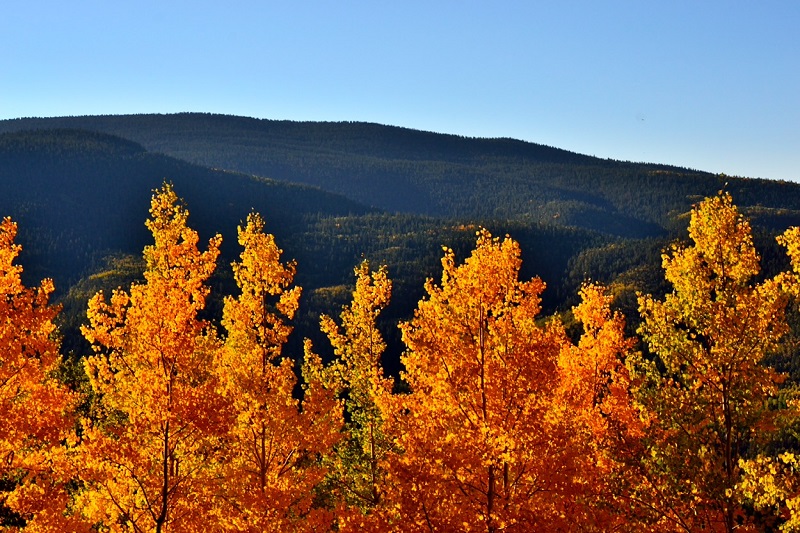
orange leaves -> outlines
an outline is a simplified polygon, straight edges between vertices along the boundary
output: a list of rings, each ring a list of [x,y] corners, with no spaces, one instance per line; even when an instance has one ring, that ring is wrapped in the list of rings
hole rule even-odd
[[[79,474],[86,487],[75,502],[78,508],[89,521],[128,525],[135,529],[189,528],[208,507],[209,482],[218,444],[212,428],[218,427],[225,408],[214,392],[213,363],[218,344],[215,332],[195,315],[203,308],[208,289],[205,283],[215,267],[220,238],[211,239],[207,252],[197,250],[197,233],[185,226],[188,213],[179,204],[172,187],[167,186],[153,197],[148,225],[156,243],[144,249],[147,266],[144,284],[133,283],[129,292],[115,291],[108,303],[101,292],[90,301],[88,313],[89,325],[82,329],[97,355],[85,359],[85,368],[93,391],[99,400],[98,412],[103,415],[97,423],[85,421]]]
[[[22,266],[13,264],[22,249],[20,245],[15,244],[15,240],[17,232],[17,225],[6,216],[0,224],[0,291],[4,294],[17,294],[22,290],[20,278]]]
[[[81,420],[79,444],[71,433],[70,395],[50,377],[59,362],[51,305],[52,281],[31,290],[21,285],[14,223],[0,222],[0,349],[0,474],[22,482],[3,502],[24,514],[32,531],[77,530],[89,523],[101,531],[387,531],[498,531],[723,530],[749,524],[743,497],[750,497],[758,507],[781,509],[788,529],[797,525],[798,462],[792,454],[743,461],[740,454],[770,430],[774,415],[766,409],[781,377],[761,362],[786,333],[787,294],[800,295],[800,230],[790,230],[781,238],[797,271],[757,282],[758,260],[747,223],[724,194],[701,203],[691,212],[690,245],[673,246],[662,258],[666,276],[675,289],[663,299],[640,295],[642,355],[601,285],[585,284],[572,314],[583,327],[579,338],[570,339],[558,318],[541,319],[542,280],[520,280],[521,254],[517,242],[479,230],[474,251],[462,263],[445,248],[440,284],[430,280],[412,318],[400,326],[405,349],[399,393],[379,364],[386,345],[376,321],[390,299],[392,285],[385,267],[358,266],[352,300],[336,319],[324,315],[320,322],[337,358],[325,367],[307,340],[300,388],[293,359],[283,353],[302,292],[294,283],[295,263],[281,260],[282,252],[255,213],[239,229],[240,259],[231,266],[241,294],[225,298],[221,333],[197,315],[204,307],[221,242],[218,235],[200,252],[197,233],[186,226],[188,214],[170,186],[154,195],[148,225],[155,243],[145,248],[145,281],[90,299],[84,333],[95,353],[83,362],[92,391],[89,419]]]
[[[60,362],[53,321],[58,309],[47,302],[54,286],[51,280],[44,280],[39,287],[25,288],[20,278],[23,267],[13,264],[22,248],[14,243],[17,225],[7,218],[0,223],[0,421],[0,478],[20,481],[9,495],[0,493],[0,505],[5,503],[28,519],[30,527],[43,531],[58,531],[68,527],[76,527],[62,513],[67,500],[64,458],[61,443],[68,440],[73,421],[71,407],[75,397],[52,377]]]
[[[611,299],[601,285],[585,284],[580,291],[581,303],[573,309],[573,315],[583,326],[583,332],[577,344],[569,343],[564,344],[559,356],[560,383],[554,403],[569,435],[566,445],[570,447],[575,461],[580,465],[574,477],[572,515],[592,524],[597,531],[615,530],[625,524],[630,517],[626,513],[631,495],[625,479],[628,474],[627,457],[639,453],[637,446],[644,425],[635,406],[630,392],[631,380],[626,362],[633,353],[634,340],[624,336],[625,322],[620,313],[611,311]]]
[[[305,399],[302,404],[292,395],[297,382],[291,358],[280,358],[282,348],[292,330],[285,321],[292,318],[297,309],[300,287],[289,288],[294,278],[294,263],[283,264],[273,237],[263,233],[263,220],[257,215],[251,213],[244,228],[239,227],[239,242],[244,247],[239,262],[233,264],[234,276],[242,294],[237,298],[226,297],[222,323],[228,333],[216,366],[220,393],[231,409],[232,418],[226,436],[227,460],[215,466],[223,480],[220,493],[221,514],[239,526],[235,530],[258,531],[315,530],[329,528],[332,517],[325,510],[312,508],[313,490],[325,473],[318,460],[335,442],[341,422],[341,409],[333,394],[320,386],[321,362],[310,357],[306,363],[307,378]]]
[[[267,365],[276,361],[291,331],[285,320],[292,319],[296,311],[301,291],[299,287],[289,288],[294,278],[295,263],[281,264],[280,259],[281,250],[277,248],[272,235],[263,234],[263,220],[257,214],[250,214],[246,226],[239,228],[239,241],[244,248],[241,254],[241,261],[233,263],[234,278],[242,294],[237,298],[226,296],[222,323],[227,332],[226,346],[222,353],[221,364],[224,371],[221,375],[225,386],[239,386],[234,382],[247,372],[257,378]],[[278,313],[271,312],[270,304],[274,306]],[[244,387],[241,392],[251,389],[259,387]]]
[[[197,250],[198,235],[186,226],[188,214],[169,185],[154,195],[147,227],[153,232],[154,244],[145,248],[145,283],[134,283],[128,291],[116,290],[108,301],[101,292],[90,301],[85,335],[96,353],[84,363],[95,398],[94,419],[84,421],[79,476],[84,488],[75,496],[75,508],[90,522],[115,530],[314,530],[327,529],[332,519],[328,511],[313,507],[313,490],[325,474],[319,459],[337,441],[342,407],[320,382],[323,373],[319,360],[308,359],[305,401],[301,404],[293,395],[297,381],[291,359],[281,357],[281,349],[292,329],[286,322],[297,311],[300,288],[291,288],[295,265],[280,263],[280,253],[271,235],[263,234],[263,220],[253,213],[238,233],[243,248],[240,261],[233,265],[234,277],[242,292],[238,298],[226,297],[222,323],[228,335],[221,340],[213,326],[197,317],[210,291],[206,282],[214,270],[221,238],[212,237],[206,251]]]
[[[553,394],[558,382],[557,359],[566,338],[559,324],[539,325],[536,317],[544,284],[538,279],[519,281],[518,276],[521,263],[518,244],[509,238],[499,241],[484,230],[478,233],[476,249],[462,265],[456,266],[453,251],[444,251],[442,285],[427,284],[428,298],[420,302],[412,320],[401,327],[408,350],[402,359],[406,369],[403,375],[412,393],[381,400],[387,430],[404,454],[390,458],[390,499],[396,503],[394,516],[390,513],[388,520],[396,520],[409,530],[433,528],[444,530],[499,530],[507,527],[522,529],[557,527],[559,502],[565,493],[554,488],[570,483],[573,462],[565,445],[567,437],[560,420],[551,414]]]
[[[582,302],[572,310],[575,318],[583,324],[584,331],[577,345],[566,344],[560,353],[561,389],[565,403],[582,426],[590,430],[596,444],[608,440],[612,431],[623,428],[633,432],[638,424],[631,404],[628,389],[631,380],[624,362],[633,349],[634,340],[624,337],[624,319],[621,314],[610,310],[611,298],[605,294],[603,287],[595,284],[585,284],[580,292]]]

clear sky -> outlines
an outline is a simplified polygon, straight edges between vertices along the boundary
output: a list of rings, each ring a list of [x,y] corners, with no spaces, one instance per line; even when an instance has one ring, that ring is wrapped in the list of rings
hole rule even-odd
[[[800,0],[519,1],[351,0],[324,1],[8,0],[0,11],[0,118],[75,115],[199,111],[278,119],[367,121],[468,136],[516,138],[607,158],[672,164],[726,174],[800,181]]]

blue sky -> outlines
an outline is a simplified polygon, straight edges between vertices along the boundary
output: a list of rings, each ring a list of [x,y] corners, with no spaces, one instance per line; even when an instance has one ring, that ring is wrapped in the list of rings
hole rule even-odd
[[[0,12],[0,119],[35,116],[201,111],[279,119],[367,121],[468,136],[517,138],[601,157],[672,164],[735,175],[800,181],[800,1],[779,1],[555,1],[309,1],[305,2],[129,0],[52,2],[31,0],[6,2]]]

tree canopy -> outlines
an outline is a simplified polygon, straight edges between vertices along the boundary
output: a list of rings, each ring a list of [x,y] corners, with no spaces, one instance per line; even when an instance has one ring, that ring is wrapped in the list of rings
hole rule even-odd
[[[301,296],[295,260],[287,260],[259,214],[251,213],[238,229],[239,258],[230,265],[236,292],[223,297],[220,321],[207,314],[222,239],[216,234],[202,247],[183,203],[168,183],[153,193],[147,225],[153,241],[143,248],[144,279],[89,299],[84,334],[93,352],[82,359],[83,377],[77,379],[60,353],[50,279],[29,289],[21,282],[15,224],[8,218],[0,224],[0,472],[0,526],[11,531],[487,531],[751,531],[798,528],[798,445],[787,437],[800,421],[792,384],[767,361],[783,349],[800,289],[800,229],[790,229],[780,239],[792,267],[763,275],[750,224],[724,191],[697,204],[690,214],[687,242],[675,243],[661,255],[667,294],[638,296],[638,333],[632,336],[609,288],[594,282],[584,283],[570,312],[547,316],[542,310],[543,280],[523,276],[521,243],[477,228],[473,248],[462,262],[454,249],[444,248],[440,281],[428,280],[412,317],[399,323],[404,349],[401,373],[395,379],[385,372],[386,333],[378,319],[388,307],[394,286],[387,267],[356,266],[352,296],[337,318],[321,315],[318,326],[332,353],[323,359],[307,339],[302,353],[292,353],[289,343]]]

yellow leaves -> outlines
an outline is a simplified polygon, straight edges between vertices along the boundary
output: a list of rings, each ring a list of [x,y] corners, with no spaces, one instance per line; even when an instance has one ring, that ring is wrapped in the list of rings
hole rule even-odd
[[[739,461],[739,466],[745,473],[735,489],[753,501],[754,507],[762,511],[771,511],[786,518],[780,526],[781,531],[793,532],[800,531],[800,461],[794,453],[786,452],[778,454],[776,458],[760,455],[753,459]]]
[[[514,240],[507,237],[502,241],[494,237],[485,229],[481,229],[477,234],[476,248],[461,266],[456,267],[453,250],[446,250],[442,262],[443,269],[441,290],[430,283],[426,288],[430,295],[440,294],[443,299],[452,300],[455,305],[458,301],[470,306],[469,301],[480,301],[483,308],[488,311],[498,306],[498,312],[504,305],[522,302],[533,306],[534,313],[538,313],[539,295],[544,289],[544,283],[538,278],[522,283],[517,278],[521,262],[519,245]]]
[[[800,227],[793,227],[788,229],[785,233],[777,238],[779,244],[787,248],[787,255],[788,253],[794,272],[800,272]]]
[[[383,416],[377,404],[390,397],[393,381],[384,377],[380,362],[385,346],[382,336],[376,325],[377,317],[389,302],[392,287],[385,266],[373,272],[365,260],[355,270],[356,282],[350,305],[344,307],[340,315],[341,326],[328,316],[322,315],[319,326],[329,339],[336,357],[324,371],[319,367],[321,385],[334,394],[341,397],[349,419],[342,429],[341,440],[336,445],[325,462],[330,470],[325,483],[333,497],[342,505],[352,506],[354,513],[376,512],[376,506],[385,506],[383,499],[386,472],[381,464],[392,450],[392,443],[385,433]],[[310,341],[306,341],[306,357],[313,361],[319,359],[311,351]],[[340,527],[347,523],[346,517],[339,517]]]
[[[257,375],[263,372],[265,365],[276,361],[291,331],[285,320],[292,319],[298,307],[301,291],[299,287],[289,288],[294,278],[295,266],[293,262],[285,264],[280,262],[281,250],[277,248],[273,236],[263,233],[264,222],[258,214],[249,214],[245,227],[239,227],[239,241],[244,247],[239,261],[232,264],[235,279],[241,291],[239,298],[226,297],[222,323],[228,334],[221,361],[221,380],[226,388],[240,389],[247,374]],[[276,299],[275,307],[283,317],[272,312],[268,306],[269,299]],[[256,385],[249,385],[245,388],[251,388]]]
[[[278,248],[272,235],[263,233],[264,222],[260,215],[252,213],[248,216],[246,225],[238,228],[239,238],[239,243],[244,249],[241,254],[241,262],[233,264],[234,275],[238,285],[244,291],[248,291],[255,297],[259,297],[263,294],[268,294],[273,296],[284,294],[294,278],[296,268],[296,264],[292,262],[285,264],[280,263],[280,257],[283,251]],[[293,296],[281,304],[287,308],[283,311],[288,318],[292,318],[296,309],[296,297]],[[291,307],[291,298],[295,299],[295,308]]]
[[[729,278],[737,283],[745,283],[760,270],[758,256],[753,245],[749,222],[742,216],[733,204],[732,197],[727,193],[720,193],[719,195],[706,199],[693,210],[689,228],[689,236],[696,243],[694,247],[715,274]]]
[[[690,247],[677,247],[663,260],[667,278],[676,289],[662,303],[650,297],[640,297],[640,310],[645,322],[640,330],[670,371],[685,367],[687,360],[707,374],[711,367],[726,368],[726,360],[747,358],[755,363],[770,350],[786,331],[784,316],[785,298],[776,280],[767,280],[760,284],[748,285],[748,281],[758,272],[758,258],[753,247],[749,226],[733,206],[728,194],[704,201],[693,212],[689,231],[696,243]]]
[[[352,294],[352,303],[344,308],[340,316],[342,323],[341,329],[333,319],[325,315],[320,318],[321,331],[326,334],[337,358],[328,371],[331,380],[329,386],[337,390],[348,388],[352,397],[359,397],[362,402],[373,393],[369,390],[383,378],[380,368],[380,358],[386,346],[381,334],[376,326],[377,317],[389,302],[392,286],[385,266],[372,273],[368,262],[365,261],[355,268],[356,286]]]
[[[209,290],[205,283],[215,269],[222,237],[218,235],[209,240],[207,251],[200,253],[197,247],[199,239],[197,233],[186,226],[188,212],[181,204],[171,185],[167,184],[152,198],[150,216],[145,225],[151,230],[155,243],[145,247],[143,254],[147,265],[144,275],[147,289],[151,294],[163,293],[163,298],[170,298],[165,292],[178,291],[186,295],[181,297],[186,299],[186,308],[183,320],[190,320],[188,316],[203,308]],[[139,289],[131,287],[131,297]],[[141,298],[147,301],[147,295]]]
[[[749,224],[739,213],[728,194],[723,193],[700,203],[692,212],[689,231],[692,246],[675,246],[664,257],[665,276],[675,289],[661,301],[649,296],[640,297],[639,302],[643,323],[638,330],[663,369],[641,359],[637,362],[638,384],[633,388],[650,423],[644,437],[651,443],[653,461],[644,464],[660,481],[656,508],[670,507],[666,513],[675,520],[685,520],[698,529],[716,521],[732,528],[732,517],[741,510],[742,498],[735,488],[740,476],[739,453],[754,434],[763,437],[773,415],[766,407],[768,398],[775,393],[780,376],[760,363],[776,346],[788,329],[785,316],[787,300],[784,290],[792,280],[783,275],[757,283],[752,280],[759,271],[759,259],[754,248]]]

